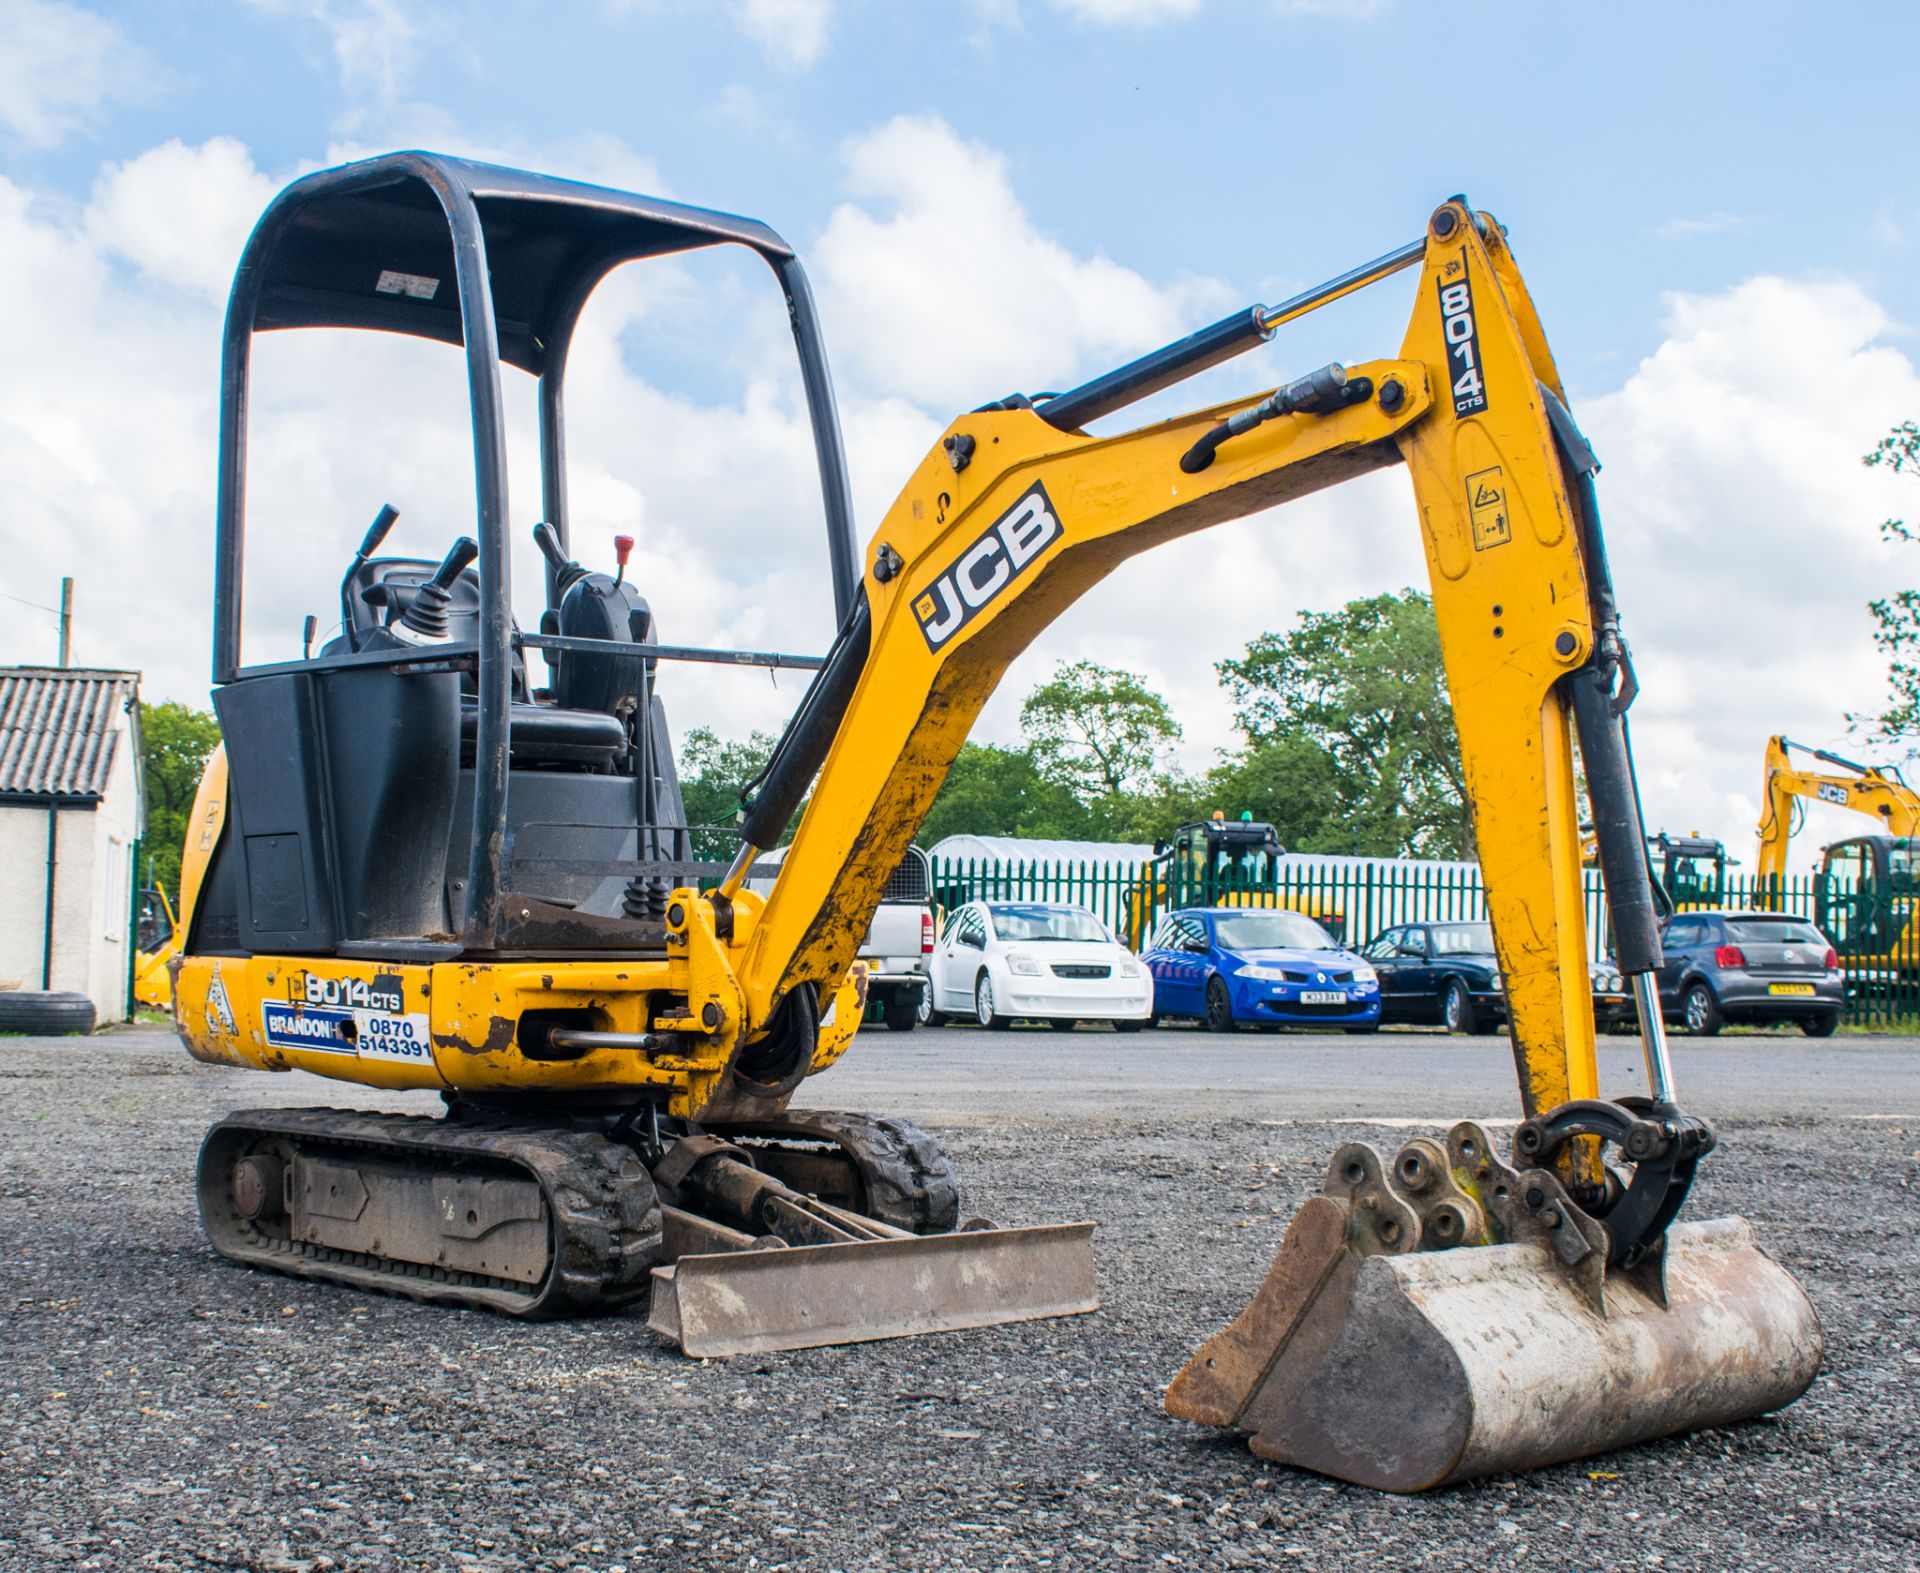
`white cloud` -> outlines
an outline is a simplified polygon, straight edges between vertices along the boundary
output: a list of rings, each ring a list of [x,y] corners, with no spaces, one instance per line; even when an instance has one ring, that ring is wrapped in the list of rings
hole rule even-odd
[[[1199,11],[1204,0],[1053,0],[1056,7],[1078,20],[1097,23],[1142,26],[1190,17]]]
[[[1617,392],[1585,400],[1578,412],[1602,459],[1601,498],[1627,625],[1646,691],[1634,714],[1648,815],[1657,824],[1721,835],[1750,864],[1765,737],[1778,731],[1849,753],[1844,712],[1873,708],[1884,687],[1884,665],[1872,648],[1865,601],[1920,575],[1920,562],[1898,559],[1878,538],[1878,523],[1906,506],[1911,487],[1858,461],[1880,434],[1920,406],[1920,374],[1904,354],[1877,341],[1888,325],[1884,311],[1856,285],[1761,277],[1714,296],[1670,295],[1666,339]],[[1825,835],[1817,815],[1794,853],[1796,870]]]
[[[216,137],[194,148],[174,139],[125,163],[106,166],[95,184],[86,216],[88,236],[102,247],[131,262],[151,278],[216,299],[224,299],[246,237],[274,191],[274,182],[254,168],[248,149],[230,137]]]
[[[1205,280],[1160,287],[1103,255],[1080,258],[1038,228],[1013,191],[1003,155],[980,143],[967,141],[938,119],[901,117],[848,144],[849,187],[879,208],[850,203],[836,209],[814,250],[831,346],[874,386],[947,410],[965,408],[1018,389],[1067,386],[1078,371],[1099,370],[1194,327],[1199,309],[1220,303],[1224,290]]]
[[[219,137],[195,148],[171,142],[101,171],[86,205],[50,200],[0,179],[0,288],[16,303],[12,349],[34,375],[0,382],[0,463],[10,479],[0,538],[7,591],[46,604],[65,573],[77,576],[76,659],[145,669],[147,697],[206,702],[222,305],[241,243],[276,186],[239,144]],[[644,263],[609,282],[592,302],[568,377],[576,547],[584,561],[609,564],[616,530],[640,536],[636,569],[671,640],[820,652],[834,627],[812,444],[779,292],[763,264],[743,253]],[[264,334],[256,342],[250,467],[246,637],[250,660],[292,655],[304,613],[333,624],[333,587],[358,534],[383,500],[403,510],[389,550],[435,557],[474,520],[464,360],[449,347],[375,334]],[[797,701],[805,679],[717,668],[674,668],[666,695],[678,729],[705,719],[730,732],[780,725]],[[511,483],[522,623],[537,618],[537,568],[526,534],[541,513],[530,379],[507,371]],[[897,401],[845,400],[847,431],[881,449],[918,452],[933,435],[924,416]],[[51,659],[51,619],[22,607],[0,621],[0,662]],[[646,374],[662,352],[696,358],[710,388],[670,395]],[[600,145],[570,171],[592,175],[594,162],[658,173],[636,155]],[[854,466],[870,508],[883,507],[871,460]],[[557,153],[524,160],[536,166],[570,162]]]
[[[1719,834],[1750,861],[1762,742],[1775,730],[1850,752],[1843,713],[1873,706],[1882,676],[1863,602],[1920,574],[1877,539],[1880,519],[1913,509],[1910,483],[1857,462],[1883,429],[1920,408],[1920,372],[1882,339],[1886,314],[1855,284],[1758,278],[1716,295],[1671,297],[1663,343],[1614,389],[1586,390],[1575,406],[1607,467],[1600,483],[1616,577],[1646,690],[1634,718],[1648,812],[1655,826]],[[78,658],[146,668],[150,696],[205,699],[221,300],[237,246],[273,184],[239,144],[218,137],[198,146],[169,143],[102,170],[84,207],[0,181],[0,292],[14,302],[13,353],[34,374],[0,383],[0,469],[10,478],[0,540],[8,592],[50,603],[62,573],[78,575]],[[639,265],[595,297],[569,378],[574,515],[581,554],[600,562],[616,529],[641,537],[636,569],[670,639],[819,651],[832,631],[812,449],[777,291],[756,263],[704,274],[705,256]],[[997,393],[1092,373],[1219,314],[1219,285],[1156,282],[1043,234],[1018,199],[1001,156],[933,121],[886,124],[848,149],[854,201],[834,212],[812,259],[834,348],[862,535],[950,416]],[[330,586],[364,521],[384,499],[404,509],[394,549],[436,554],[472,520],[470,446],[458,353],[381,336],[267,335],[260,352],[250,631],[287,650],[307,610],[329,621]],[[1407,477],[1386,473],[1160,549],[1125,566],[1051,627],[1007,677],[977,735],[1014,740],[1020,699],[1061,660],[1089,657],[1141,670],[1175,702],[1195,768],[1233,737],[1212,664],[1297,613],[1425,579]],[[678,729],[704,719],[733,734],[780,723],[802,679],[676,668],[667,698]],[[509,374],[516,543],[538,515],[536,456],[526,379]],[[20,607],[0,621],[0,661],[48,658],[51,621]],[[1296,371],[1285,340],[1212,375],[1249,391]],[[604,146],[594,157],[655,176],[641,155]],[[1826,833],[1816,820],[1793,854],[1798,869]],[[674,355],[697,370],[690,390],[669,373]]]
[[[735,25],[742,33],[751,38],[774,63],[788,69],[803,70],[813,65],[825,51],[834,13],[834,0],[735,0]]]
[[[149,79],[152,67],[113,23],[86,9],[58,0],[0,0],[0,128],[31,147],[51,147],[92,122],[100,108],[112,98],[138,95]]]
[[[318,25],[327,36],[342,87],[352,98],[380,103],[396,101],[410,77],[420,41],[422,19],[432,8],[423,0],[247,0],[251,4],[275,14],[299,16]]]

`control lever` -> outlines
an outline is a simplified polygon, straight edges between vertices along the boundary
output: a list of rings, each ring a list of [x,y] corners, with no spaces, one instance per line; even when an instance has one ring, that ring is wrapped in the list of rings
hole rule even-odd
[[[569,558],[558,540],[557,533],[549,523],[542,521],[534,526],[532,534],[536,545],[549,565],[554,576],[554,605],[576,581],[586,576],[587,572],[578,562]]]
[[[306,614],[303,625],[302,654],[302,660],[311,658],[313,642],[317,631],[317,617],[312,614]]]
[[[622,583],[626,566],[635,543],[634,537],[616,534],[613,541],[617,565],[617,569],[614,581],[616,586]]]
[[[355,629],[349,598],[350,586],[356,574],[381,546],[399,516],[399,512],[390,504],[383,504],[368,529],[353,560],[341,582],[340,593],[342,624],[350,649],[357,652],[360,648]]]
[[[449,610],[452,602],[451,587],[479,554],[478,544],[470,537],[463,536],[456,541],[432,576],[418,587],[411,597],[399,622],[391,626],[390,631],[403,642],[415,645],[446,642],[450,639]]]

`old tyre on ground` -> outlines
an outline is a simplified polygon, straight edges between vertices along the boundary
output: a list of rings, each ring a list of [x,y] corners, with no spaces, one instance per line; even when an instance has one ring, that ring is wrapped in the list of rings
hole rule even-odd
[[[1800,1024],[1802,1030],[1805,1035],[1818,1038],[1830,1037],[1836,1032],[1840,1022],[1840,1012],[1836,1009],[1803,1019]]]
[[[62,1035],[91,1033],[96,1025],[95,1009],[90,998],[80,993],[0,991],[0,1032],[33,1035]]]
[[[1142,1018],[1138,1019],[1116,1019],[1113,1024],[1116,1031],[1123,1033],[1131,1033],[1138,1032],[1150,1026],[1157,1024],[1157,1018]]]
[[[975,1015],[980,1025],[991,1030],[1004,1031],[1011,1027],[1011,1019],[996,1013],[993,990],[990,975],[983,971],[976,982],[975,997]]]
[[[1077,1027],[1078,1023],[1076,1018],[1049,1018],[1048,1024],[1054,1031],[1072,1031]]]
[[[1440,1016],[1444,1030],[1450,1034],[1471,1032],[1474,1025],[1474,1012],[1465,984],[1457,978],[1448,981],[1442,993],[1440,1005]]]
[[[1208,980],[1205,992],[1205,1024],[1210,1031],[1225,1033],[1235,1031],[1236,1024],[1233,1014],[1230,992],[1224,980],[1216,974]]]
[[[1696,981],[1686,991],[1683,997],[1683,1016],[1688,1032],[1696,1036],[1712,1036],[1720,1031],[1724,1021],[1723,1015],[1710,987],[1702,981]]]

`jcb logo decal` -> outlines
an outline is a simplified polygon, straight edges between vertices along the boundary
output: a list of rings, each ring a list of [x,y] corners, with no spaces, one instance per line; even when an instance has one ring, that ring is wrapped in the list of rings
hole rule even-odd
[[[1019,576],[1063,531],[1043,486],[1037,482],[1016,504],[962,553],[913,603],[914,614],[931,649],[938,650]]]
[[[1817,788],[1818,799],[1844,807],[1848,805],[1849,793],[1847,787],[1825,784],[1820,784]]]

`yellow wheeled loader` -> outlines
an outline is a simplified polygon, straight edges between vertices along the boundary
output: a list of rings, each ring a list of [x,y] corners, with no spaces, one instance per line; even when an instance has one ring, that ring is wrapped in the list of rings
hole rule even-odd
[[[1819,1364],[1819,1327],[1803,1294],[1734,1221],[1674,1224],[1713,1129],[1677,1103],[1650,975],[1659,955],[1621,715],[1634,689],[1600,541],[1592,469],[1500,227],[1453,198],[1410,244],[1280,306],[1251,308],[1065,394],[1005,397],[955,420],[857,551],[825,355],[801,265],[776,234],[753,221],[445,157],[408,152],[307,176],[274,201],[246,247],[227,316],[216,568],[215,697],[226,745],[195,806],[205,857],[188,854],[175,1012],[198,1058],[442,1096],[443,1118],[293,1108],[235,1113],[208,1135],[198,1170],[201,1219],[219,1252],[254,1266],[533,1317],[648,1303],[651,1325],[696,1354],[792,1348],[1092,1310],[1090,1225],[962,1228],[951,1167],[933,1140],[900,1120],[791,1110],[794,1089],[845,1053],[861,1015],[856,946],[986,698],[1015,657],[1083,592],[1141,549],[1400,462],[1412,473],[1513,1025],[1524,1115],[1509,1164],[1471,1126],[1383,1161],[1362,1146],[1337,1153],[1325,1195],[1302,1209],[1256,1302],[1169,1390],[1174,1412],[1252,1432],[1257,1450],[1341,1477],[1404,1491],[1774,1409],[1800,1394]],[[563,425],[565,360],[577,315],[600,279],[626,261],[720,244],[758,253],[784,291],[814,428],[840,632],[823,661],[666,645],[639,589],[572,556]],[[296,661],[247,665],[241,651],[247,388],[256,333],[306,327],[383,329],[463,347],[475,433],[476,525],[439,563],[379,557],[384,509],[341,582],[341,635]],[[673,661],[817,665],[808,693],[741,809],[738,851],[724,867],[691,859],[662,698]],[[1109,436],[1087,425],[1267,340],[1283,322],[1401,269],[1418,270],[1412,323],[1397,357],[1319,369],[1279,388]],[[1576,732],[1595,809],[1623,969],[1635,977],[1652,1096],[1598,1101],[1573,784]],[[512,621],[501,364],[537,379],[548,605],[537,634]],[[778,867],[763,864],[805,796],[808,804]]]

